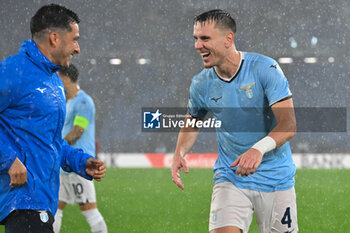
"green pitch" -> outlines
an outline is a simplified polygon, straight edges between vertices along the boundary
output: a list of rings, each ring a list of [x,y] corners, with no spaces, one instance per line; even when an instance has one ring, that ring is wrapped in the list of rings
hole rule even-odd
[[[191,169],[189,174],[182,174],[185,190],[181,191],[171,181],[169,169],[124,169],[108,168],[107,176],[101,183],[95,182],[97,192],[99,209],[104,216],[110,232],[128,233],[132,232],[161,233],[195,233],[208,232],[208,221],[212,182],[212,171],[208,169]],[[350,184],[349,180],[350,170],[302,170],[297,170],[296,185],[298,212],[298,219],[300,232],[312,233],[335,232],[349,232],[350,226]],[[84,218],[80,213],[77,206],[67,206],[64,212],[61,233],[68,233],[73,232],[78,233],[89,232],[89,227]],[[254,219],[249,233],[258,233]],[[2,226],[0,232],[4,231]]]

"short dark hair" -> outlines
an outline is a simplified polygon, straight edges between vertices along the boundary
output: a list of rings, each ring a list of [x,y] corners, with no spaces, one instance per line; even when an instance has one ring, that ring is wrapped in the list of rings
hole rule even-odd
[[[216,23],[216,26],[220,26],[231,30],[234,33],[236,33],[236,23],[235,21],[228,12],[220,9],[215,9],[203,13],[199,15],[194,18],[194,24],[198,23],[196,22],[203,23],[212,21]]]
[[[76,83],[78,80],[79,72],[75,65],[71,64],[67,67],[62,67],[58,72],[62,75],[69,77],[72,82]]]
[[[58,28],[66,30],[71,31],[72,29],[70,25],[71,23],[75,23],[79,24],[80,20],[77,14],[71,10],[63,6],[55,4],[48,4],[50,5],[45,5],[41,7],[31,19],[30,26],[31,33],[33,37],[38,33],[46,29],[54,28]]]

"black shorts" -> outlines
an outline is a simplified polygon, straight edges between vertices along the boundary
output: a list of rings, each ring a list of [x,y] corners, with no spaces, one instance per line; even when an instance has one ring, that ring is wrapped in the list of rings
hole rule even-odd
[[[54,218],[51,212],[46,211],[28,210],[15,210],[6,217],[2,223],[5,225],[5,233],[53,233],[53,226]]]

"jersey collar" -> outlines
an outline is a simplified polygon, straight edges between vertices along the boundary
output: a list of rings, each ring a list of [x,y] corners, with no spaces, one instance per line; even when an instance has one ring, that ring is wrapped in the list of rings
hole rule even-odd
[[[218,77],[221,80],[228,83],[232,82],[238,75],[243,65],[244,61],[244,52],[239,51],[239,52],[241,56],[240,55],[240,60],[238,68],[235,73],[231,78],[227,78],[221,77],[215,70],[213,66],[213,69],[215,73]]]

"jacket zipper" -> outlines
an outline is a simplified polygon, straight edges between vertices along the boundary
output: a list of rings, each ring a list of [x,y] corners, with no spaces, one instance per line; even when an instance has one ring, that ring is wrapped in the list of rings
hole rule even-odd
[[[53,81],[53,74],[50,78],[51,84],[54,86],[50,88],[53,90],[55,98],[56,98],[58,106],[58,122],[55,134],[53,140],[52,144],[54,145],[54,150],[56,156],[57,154],[57,150],[55,145],[55,141],[57,137],[57,134],[59,130],[60,120],[62,116],[61,115],[61,107],[60,100],[57,94],[57,90],[58,88]],[[54,169],[56,165],[57,159],[55,156],[54,163],[54,164],[51,170],[50,176],[50,180],[51,180]]]

